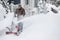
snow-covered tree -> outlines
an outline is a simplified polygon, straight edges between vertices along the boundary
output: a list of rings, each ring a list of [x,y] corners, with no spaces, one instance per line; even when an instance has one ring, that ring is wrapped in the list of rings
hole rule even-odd
[[[46,8],[47,10],[46,3],[44,0],[40,0],[38,4],[38,9],[39,13],[47,13],[47,11]]]

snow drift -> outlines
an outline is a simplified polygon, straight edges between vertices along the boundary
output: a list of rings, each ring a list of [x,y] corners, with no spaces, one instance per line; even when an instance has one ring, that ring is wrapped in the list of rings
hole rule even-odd
[[[24,30],[23,31],[20,35],[21,36],[9,35],[5,36],[0,39],[5,40],[60,40],[60,14],[56,14],[50,13],[45,15],[43,14],[36,15],[29,17],[25,18],[22,20],[20,21],[23,22],[24,26]]]

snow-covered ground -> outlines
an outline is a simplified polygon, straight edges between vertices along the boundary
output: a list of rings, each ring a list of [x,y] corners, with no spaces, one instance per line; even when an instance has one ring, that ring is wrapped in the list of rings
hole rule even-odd
[[[60,40],[60,13],[56,14],[51,11],[49,13],[46,14],[37,14],[38,15],[30,16],[30,17],[27,17],[17,22],[14,23],[23,22],[23,32],[20,34],[20,36],[16,36],[16,35],[10,34],[10,35],[4,35],[4,36],[0,36],[0,40]],[[13,17],[10,17],[12,14],[7,19],[8,19],[8,21],[11,20],[10,18],[13,18]],[[6,22],[7,20],[4,23],[6,23],[6,26],[7,24],[10,24]],[[4,26],[5,24],[3,25]],[[1,23],[1,22],[0,22]],[[0,24],[1,25],[1,24]]]
[[[49,14],[51,13],[45,15],[45,14],[34,15],[34,16],[24,18],[22,22],[23,22],[24,26],[24,30],[23,31],[20,35],[21,36],[16,36],[12,34],[10,35],[2,36],[1,35],[0,40],[60,40],[60,14],[55,14],[53,13]]]

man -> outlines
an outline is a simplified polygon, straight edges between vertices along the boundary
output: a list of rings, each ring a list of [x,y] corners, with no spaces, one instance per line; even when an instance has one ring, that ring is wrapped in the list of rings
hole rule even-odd
[[[16,25],[15,26],[16,27],[13,27],[14,25],[12,26],[13,28],[10,29],[10,28],[7,27],[7,29],[9,29],[9,33],[7,30],[6,34],[14,34],[18,36],[20,35],[23,30],[23,23],[21,22]]]
[[[17,19],[19,20],[23,17],[25,16],[25,10],[24,9],[20,4],[16,10],[15,14],[17,14]]]

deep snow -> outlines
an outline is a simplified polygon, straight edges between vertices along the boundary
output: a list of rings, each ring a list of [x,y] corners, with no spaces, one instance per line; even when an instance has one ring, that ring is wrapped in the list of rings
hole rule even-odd
[[[48,14],[40,14],[28,17],[25,18],[21,20],[20,19],[21,23],[22,21],[24,25],[22,26],[24,27],[23,30],[23,32],[19,35],[21,36],[17,36],[12,34],[4,36],[0,36],[0,40],[60,40],[60,14],[58,13],[59,14],[54,14],[54,13],[50,11]],[[19,21],[17,22],[16,23],[20,22]]]
[[[0,37],[0,40],[60,40],[60,14],[55,14],[51,13],[53,14],[45,14],[47,15],[42,14],[36,15],[29,17],[28,17],[24,19],[22,20],[24,21],[22,21],[24,25],[24,29],[22,33],[21,32],[20,36],[16,36],[11,34],[11,35],[4,36]]]

